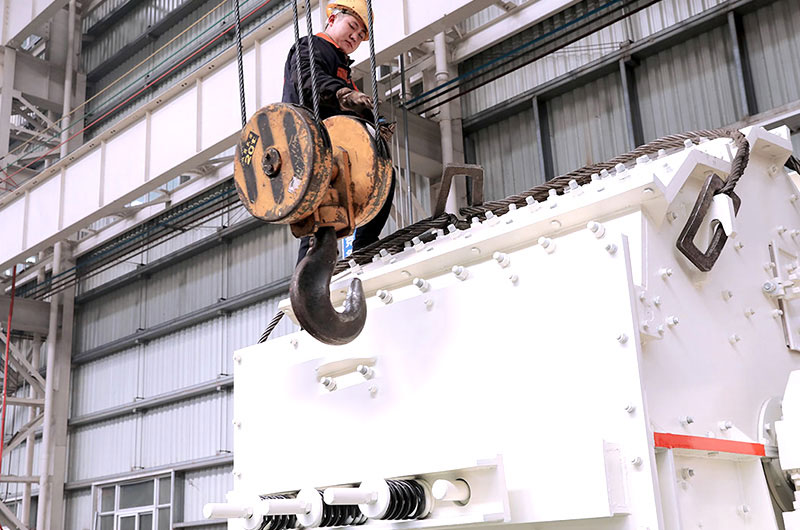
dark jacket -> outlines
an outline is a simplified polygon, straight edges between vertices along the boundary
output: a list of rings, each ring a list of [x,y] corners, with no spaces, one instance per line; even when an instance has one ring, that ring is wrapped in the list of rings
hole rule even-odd
[[[323,32],[314,36],[314,51],[318,92],[320,99],[320,118],[324,119],[331,116],[344,114],[353,115],[353,113],[341,110],[335,93],[340,89],[346,87],[357,89],[352,79],[350,66],[353,61],[332,41]],[[283,102],[299,104],[297,68],[295,55],[296,49],[293,45],[287,57],[284,70]],[[307,37],[302,37],[299,42],[300,50],[302,87],[304,96],[304,104],[308,109],[313,109],[311,86],[311,78]],[[371,121],[372,116],[362,116]]]

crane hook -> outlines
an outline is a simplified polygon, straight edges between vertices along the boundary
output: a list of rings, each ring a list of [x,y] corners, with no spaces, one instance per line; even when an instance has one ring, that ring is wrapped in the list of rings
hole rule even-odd
[[[365,325],[367,314],[366,300],[360,279],[356,278],[351,281],[346,295],[343,312],[339,312],[332,306],[330,296],[330,283],[337,257],[336,234],[334,227],[320,227],[314,235],[313,243],[306,255],[297,266],[293,275],[290,288],[290,298],[294,314],[301,325],[312,336],[325,344],[338,345],[349,343],[359,335]]]

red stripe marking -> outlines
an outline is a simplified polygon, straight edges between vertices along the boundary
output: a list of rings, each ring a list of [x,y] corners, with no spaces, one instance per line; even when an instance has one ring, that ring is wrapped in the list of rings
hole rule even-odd
[[[765,456],[765,448],[763,444],[729,440],[677,434],[656,432],[654,435],[655,446],[663,448],[691,449],[693,450],[710,451],[759,456]]]

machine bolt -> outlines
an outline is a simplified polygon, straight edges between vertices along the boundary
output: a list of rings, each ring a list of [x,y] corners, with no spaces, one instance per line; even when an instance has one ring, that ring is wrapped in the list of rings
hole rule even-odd
[[[515,203],[512,203],[508,205],[508,212],[516,211],[518,207],[517,206]]]
[[[693,417],[689,416],[684,416],[679,419],[680,423],[686,426],[691,424],[695,422],[694,421]]]
[[[617,337],[617,341],[621,343],[622,344],[626,343],[628,339],[628,336],[624,333],[620,333]]]
[[[626,405],[624,409],[627,413],[632,414],[635,412],[636,408],[636,407],[634,404],[630,403]]]
[[[419,237],[416,236],[412,238],[412,244],[416,246],[422,244],[422,242]]]
[[[726,301],[730,300],[733,296],[733,292],[731,290],[727,290],[727,289],[722,291],[722,296],[725,301]]]
[[[729,430],[733,427],[733,423],[728,420],[718,421],[718,426],[721,431],[724,431]]]
[[[500,266],[504,268],[510,266],[510,257],[506,254],[498,251],[493,253],[493,258]]]
[[[771,312],[772,317],[777,319],[783,316],[783,311],[779,309],[776,309]]]
[[[768,168],[768,174],[773,177],[778,173],[778,169],[779,170],[777,165],[773,164]]]
[[[617,248],[616,244],[612,243],[608,243],[605,247],[605,249],[608,253],[612,255],[616,253],[617,252]]]
[[[695,476],[695,472],[693,468],[682,468],[681,471],[681,475],[684,480],[688,480]]]
[[[430,299],[426,299],[424,302],[425,305],[427,309],[430,309],[433,305],[434,301]]]
[[[592,173],[590,179],[591,177],[591,182],[595,182],[600,180],[600,175],[597,173]]]
[[[673,327],[679,324],[679,318],[673,315],[671,315],[666,318],[666,323],[668,326]]]
[[[741,514],[739,515],[746,516],[750,511],[750,506],[746,504],[741,504],[737,509],[737,511]]]
[[[617,176],[621,176],[624,172],[625,174],[626,169],[625,165],[621,163],[619,163],[615,165],[615,169],[617,174]]]
[[[734,334],[729,337],[729,342],[733,345],[734,345],[741,340],[740,336],[738,334]]]
[[[791,194],[789,198],[790,202],[793,203],[797,201],[798,200],[798,196],[795,194]]]
[[[467,279],[469,275],[469,271],[462,266],[453,266],[452,269],[453,274],[460,280],[463,281]]]
[[[516,284],[518,282],[519,278],[517,274],[511,273],[508,278],[512,284]]]
[[[605,179],[609,177],[610,175],[609,171],[606,169],[602,169],[600,172],[601,179]]]
[[[671,268],[660,268],[659,271],[660,276],[665,280],[673,275],[673,272]]]
[[[744,315],[748,318],[752,317],[755,313],[755,311],[753,308],[749,307],[744,311]]]
[[[787,230],[786,226],[780,225],[776,228],[777,233],[780,235],[784,234]]]
[[[390,304],[393,300],[392,294],[389,291],[385,290],[378,290],[376,294],[377,294],[378,298],[385,304]]]
[[[547,202],[550,203],[550,208],[555,208],[557,205],[556,198],[557,200],[557,190],[553,189],[548,190],[548,195]]]
[[[656,306],[660,306],[661,304],[661,300],[660,296],[655,296],[653,299],[653,304]]]
[[[426,292],[430,289],[430,285],[429,282],[421,278],[415,278],[412,282],[412,284],[416,287],[422,292]]]
[[[664,329],[663,325],[659,325],[657,328],[657,331],[659,335],[663,335],[664,333]]]
[[[242,360],[241,356],[238,354],[234,354],[233,359],[237,364],[241,364]]]
[[[638,456],[631,459],[631,464],[636,467],[640,467],[641,466],[643,462],[641,458],[641,457],[638,457]]]
[[[378,390],[378,387],[373,385],[368,388],[368,393],[369,391],[370,396],[374,398],[377,394]]]
[[[774,281],[768,280],[770,281],[765,281],[762,285],[762,290],[766,293],[770,294],[775,292],[777,289],[777,285]]]
[[[684,142],[684,147],[687,149],[691,148],[694,145],[692,140],[690,139],[685,139]]]
[[[671,211],[668,211],[666,215],[668,222],[673,223],[677,218],[678,217],[676,213]]]
[[[543,236],[538,239],[539,245],[548,253],[554,252],[555,248],[555,243],[549,238]]]
[[[333,378],[329,377],[325,377],[320,380],[320,382],[327,390],[332,392],[332,391],[336,390],[337,387],[336,382]]]
[[[737,241],[734,245],[734,247],[737,251],[742,249],[744,246],[744,245],[741,241]]]
[[[605,233],[605,227],[601,223],[594,221],[590,221],[587,225],[587,229],[597,238],[602,238]]]
[[[370,379],[374,376],[374,372],[372,368],[366,365],[358,365],[356,371],[362,375],[365,379]]]
[[[570,191],[573,192],[579,189],[580,187],[575,179],[573,179],[568,182],[568,186]]]
[[[644,164],[650,161],[650,159],[648,155],[646,154],[639,157],[637,157],[636,162],[638,164]]]
[[[491,211],[487,211],[485,215],[485,223],[489,225],[490,226],[495,226],[498,222],[499,224],[499,218]]]
[[[290,344],[295,348],[297,348],[299,343],[298,344],[298,340],[296,338],[292,338],[290,341]]]
[[[528,196],[525,200],[530,212],[534,212],[539,209],[540,204],[538,201],[533,198],[534,197]]]
[[[664,149],[659,149],[657,155],[658,158],[662,158],[662,157],[666,156],[666,150]]]

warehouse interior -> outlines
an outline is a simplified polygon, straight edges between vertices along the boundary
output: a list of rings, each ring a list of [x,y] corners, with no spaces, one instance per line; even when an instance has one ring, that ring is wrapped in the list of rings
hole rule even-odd
[[[299,244],[287,226],[259,221],[241,203],[232,177],[242,123],[236,44],[241,42],[246,115],[281,99],[286,54],[293,41],[293,5],[299,10],[301,35],[306,35],[306,12],[316,33],[325,25],[324,2],[285,0],[0,0],[3,53],[0,81],[0,346],[8,352],[0,477],[0,518],[3,528],[63,530],[227,529],[226,520],[203,517],[203,505],[222,500],[234,486],[234,352],[256,343],[289,292]],[[800,2],[789,0],[373,0],[377,93],[373,92],[367,45],[353,54],[353,77],[358,89],[381,101],[381,113],[398,127],[389,145],[397,180],[384,237],[432,216],[441,190],[443,169],[448,163],[477,164],[483,167],[483,201],[501,200],[582,167],[602,162],[666,135],[696,130],[788,126],[796,155],[800,147]],[[475,190],[456,178],[452,192],[461,207],[472,201]],[[265,448],[290,443],[293,429],[277,425]],[[286,317],[273,328],[273,339],[299,331],[299,326]]]

